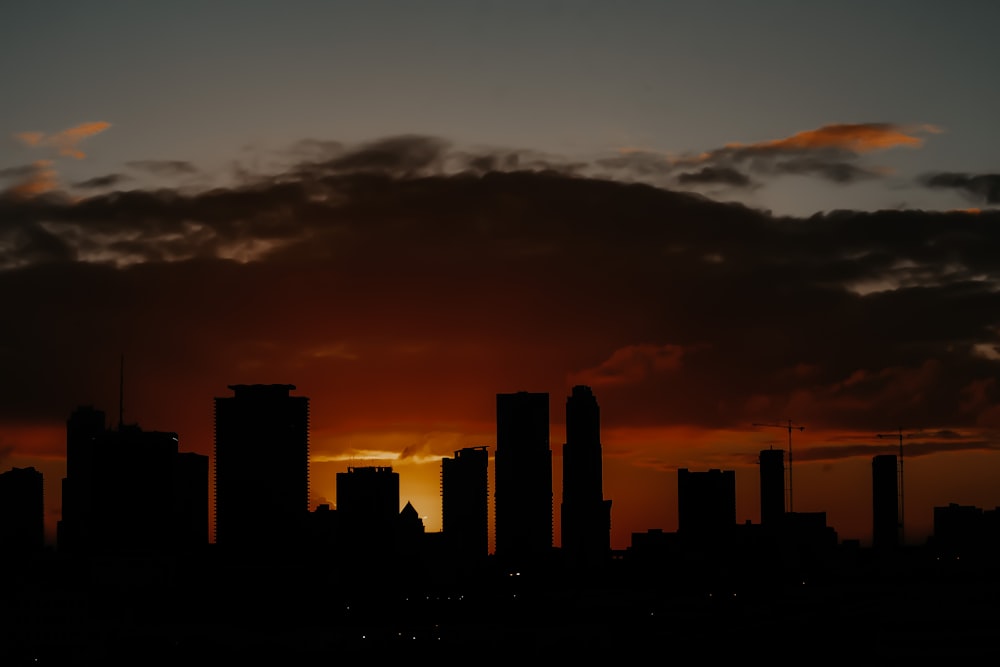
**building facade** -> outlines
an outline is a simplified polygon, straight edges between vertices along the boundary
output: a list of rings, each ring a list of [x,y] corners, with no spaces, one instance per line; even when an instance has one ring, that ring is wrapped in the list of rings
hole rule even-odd
[[[464,448],[454,452],[454,457],[442,458],[441,481],[442,525],[447,551],[458,562],[465,562],[472,566],[479,565],[489,554],[489,510],[488,447],[482,446]]]
[[[872,473],[873,547],[881,549],[897,547],[899,542],[899,520],[898,505],[899,501],[897,456],[892,454],[875,455],[872,460]]]
[[[561,516],[561,550],[566,563],[572,567],[594,567],[604,563],[611,557],[611,501],[603,498],[603,465],[599,405],[590,387],[579,385],[573,388],[566,402],[566,441],[563,447],[563,464]]]
[[[495,554],[505,567],[517,569],[542,562],[550,557],[553,543],[552,457],[549,441],[549,394],[521,391],[514,393],[504,393],[496,395],[497,435],[495,462]]]
[[[697,538],[726,536],[736,526],[736,502],[735,471],[715,469],[697,472],[681,467],[678,471],[678,533],[685,536]]]
[[[179,438],[176,432],[142,430],[137,424],[119,424],[114,430],[105,426],[104,413],[89,406],[80,406],[67,419],[67,474],[62,483],[62,515],[57,527],[57,544],[60,551],[71,553],[175,552],[203,548],[208,544],[208,456],[179,452]]]
[[[771,528],[780,526],[782,517],[786,510],[786,500],[784,451],[780,449],[760,450],[758,459],[759,467],[760,516],[762,526]]]
[[[233,396],[215,398],[215,543],[225,551],[240,551],[249,556],[255,553],[272,553],[301,548],[305,538],[309,509],[309,397],[291,395],[294,384],[254,384],[250,385],[230,385]]]
[[[0,474],[0,558],[8,559],[27,558],[39,555],[45,550],[44,503],[44,486],[42,473],[33,467],[15,468]]]

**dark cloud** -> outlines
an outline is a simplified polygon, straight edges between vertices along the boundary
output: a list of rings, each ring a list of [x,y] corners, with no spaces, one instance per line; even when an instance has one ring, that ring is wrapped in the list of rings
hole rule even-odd
[[[948,172],[939,172],[922,177],[921,181],[926,187],[944,189],[955,189],[970,197],[975,201],[987,204],[1000,204],[1000,174],[980,174],[976,175],[964,173]]]
[[[32,177],[37,172],[38,166],[35,164],[29,164],[25,165],[22,165],[0,169],[0,179],[12,179],[19,180]]]
[[[812,461],[829,461],[857,457],[870,458],[882,454],[899,455],[898,441],[885,442],[873,435],[870,441],[865,443],[816,445],[801,448],[794,454],[798,462]],[[993,440],[984,440],[977,438],[940,438],[904,439],[903,452],[904,461],[910,458],[926,456],[941,453],[951,453],[967,451],[993,451],[1000,450],[1000,440],[996,440],[996,434],[991,434]]]
[[[839,160],[834,156],[805,156],[791,159],[776,161],[772,168],[776,173],[798,175],[816,176],[837,184],[848,184],[863,180],[880,178],[883,174],[877,169],[863,167],[845,160]]]
[[[141,409],[152,415],[204,414],[205,397],[234,382],[261,382],[256,369],[267,369],[270,380],[315,388],[318,404],[316,428],[352,425],[377,404],[402,423],[465,413],[488,424],[493,392],[561,386],[576,377],[598,378],[608,427],[682,425],[729,428],[791,416],[816,432],[829,429],[879,430],[898,423],[957,430],[986,442],[979,429],[1000,428],[1000,392],[995,383],[1000,315],[1000,214],[969,215],[911,210],[869,212],[837,211],[808,218],[787,218],[655,186],[582,176],[566,168],[523,169],[502,151],[454,152],[439,140],[399,137],[344,151],[330,161],[307,161],[237,186],[192,192],[170,189],[102,193],[77,201],[64,198],[0,198],[0,292],[15,326],[1,328],[0,418],[63,420],[74,403],[95,396],[102,405],[115,404],[114,367],[122,350],[138,360]],[[193,431],[208,439],[211,425],[195,420]],[[148,423],[147,427],[182,431],[182,425]]]
[[[73,187],[79,189],[102,189],[115,187],[125,182],[132,180],[129,176],[122,174],[108,174],[108,175],[97,177],[74,183]]]
[[[419,135],[402,135],[376,140],[345,151],[324,162],[314,165],[332,172],[368,172],[372,171],[400,176],[411,176],[428,172],[440,171],[449,143],[441,139]]]
[[[682,185],[722,185],[740,188],[747,188],[753,186],[753,181],[746,175],[736,169],[721,167],[704,167],[697,171],[678,174],[677,182]]]
[[[190,175],[198,173],[198,169],[190,162],[177,160],[137,160],[126,162],[127,166],[134,169],[147,172],[159,176],[169,176]]]

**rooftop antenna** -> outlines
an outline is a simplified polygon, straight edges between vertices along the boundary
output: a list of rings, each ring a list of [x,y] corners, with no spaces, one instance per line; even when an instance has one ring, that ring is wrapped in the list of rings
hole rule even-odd
[[[792,474],[792,464],[793,460],[792,453],[792,430],[795,429],[801,432],[806,427],[799,425],[793,425],[793,422],[790,418],[785,424],[779,423],[753,423],[753,426],[775,427],[779,428],[786,429],[788,433],[788,457],[787,490],[788,512],[791,513],[794,511],[793,507]]]
[[[119,398],[119,411],[118,430],[121,431],[123,427],[123,412],[124,380],[124,355],[122,352],[120,360],[120,375]]]

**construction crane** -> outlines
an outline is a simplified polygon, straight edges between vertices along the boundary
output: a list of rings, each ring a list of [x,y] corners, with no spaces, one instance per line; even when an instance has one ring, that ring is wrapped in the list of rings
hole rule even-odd
[[[766,427],[773,427],[786,429],[788,433],[788,485],[787,489],[788,503],[788,513],[794,512],[793,505],[792,476],[792,464],[793,460],[792,453],[792,430],[803,431],[805,427],[800,425],[794,425],[790,418],[786,423],[753,423],[753,426]]]
[[[898,438],[898,457],[897,468],[898,490],[898,519],[899,539],[900,545],[904,544],[904,495],[903,454],[903,443],[904,435],[902,427],[898,427],[897,433],[885,434],[875,434],[879,439],[888,438]],[[907,437],[913,434],[906,434]]]

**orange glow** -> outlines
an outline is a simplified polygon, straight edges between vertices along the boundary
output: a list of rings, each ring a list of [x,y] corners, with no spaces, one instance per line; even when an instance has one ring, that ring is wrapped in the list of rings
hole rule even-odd
[[[71,157],[77,159],[82,159],[86,156],[77,146],[84,139],[104,131],[110,127],[110,123],[98,121],[96,122],[88,122],[48,135],[41,132],[31,131],[17,133],[13,136],[26,145],[31,147],[48,146],[56,148],[58,155]]]
[[[54,190],[57,186],[56,172],[52,167],[52,160],[37,160],[32,165],[32,172],[25,180],[13,186],[7,191],[16,196],[28,198]]]
[[[925,140],[911,133],[917,131],[937,133],[940,129],[929,125],[924,125],[911,129],[901,129],[893,126],[880,124],[831,124],[817,129],[800,132],[786,138],[750,144],[733,143],[727,144],[726,148],[745,149],[792,150],[834,148],[849,150],[860,153],[901,146],[920,147]]]

